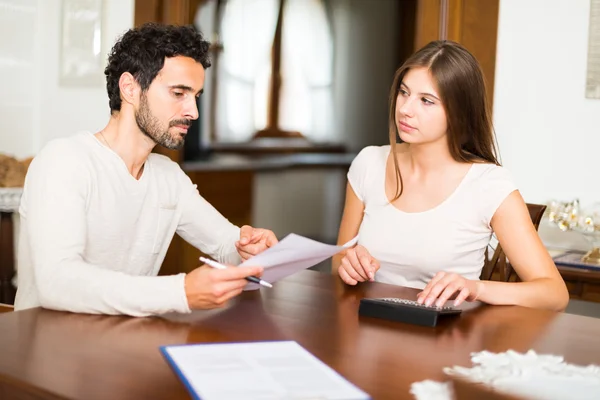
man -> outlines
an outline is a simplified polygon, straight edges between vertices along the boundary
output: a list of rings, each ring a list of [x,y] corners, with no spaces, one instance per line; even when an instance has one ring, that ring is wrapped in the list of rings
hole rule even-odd
[[[203,199],[178,164],[165,157],[150,152],[158,144],[173,150],[181,147],[192,120],[199,118],[195,100],[202,92],[206,67],[210,66],[208,54],[209,44],[193,28],[148,24],[124,34],[112,48],[105,71],[111,116],[105,128],[94,134],[87,132],[50,142],[33,161],[28,172],[20,209],[22,223],[19,247],[19,272],[16,310],[38,306],[54,309],[86,313],[119,314],[139,316],[217,307],[241,292],[246,283],[245,277],[262,273],[261,267],[216,269],[203,265],[186,275],[156,276],[175,231],[193,245],[221,262],[235,265],[278,242],[272,231],[245,226],[240,229],[230,223]]]

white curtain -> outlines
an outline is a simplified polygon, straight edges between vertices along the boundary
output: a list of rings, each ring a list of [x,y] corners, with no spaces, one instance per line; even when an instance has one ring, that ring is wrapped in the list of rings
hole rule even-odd
[[[220,141],[242,141],[249,140],[257,129],[263,128],[266,120],[267,98],[272,44],[276,25],[279,0],[227,0],[221,25],[221,38],[224,48],[219,61],[216,130]]]
[[[316,141],[324,141],[333,136],[333,106],[332,83],[333,61],[333,40],[325,8],[322,0],[287,0],[285,10],[282,38],[282,81],[279,124],[281,129],[300,132],[310,139]]]
[[[222,16],[220,39],[224,50],[219,54],[216,113],[216,128],[218,140],[225,142],[238,142],[250,140],[255,132],[266,127],[268,110],[269,85],[271,74],[271,53],[279,7],[279,0],[227,0]],[[284,130],[299,131],[310,139],[317,141],[327,140],[333,133],[332,75],[333,65],[333,40],[323,0],[286,0],[282,37],[282,84],[280,100],[279,127]],[[212,25],[208,19],[208,13],[212,18],[213,12],[204,12],[203,23],[197,19],[197,23],[201,28]],[[209,103],[210,90],[205,91],[207,95],[205,103]],[[214,112],[207,107],[203,107],[206,112]],[[210,88],[208,80],[204,89]],[[203,32],[210,38],[210,32]]]

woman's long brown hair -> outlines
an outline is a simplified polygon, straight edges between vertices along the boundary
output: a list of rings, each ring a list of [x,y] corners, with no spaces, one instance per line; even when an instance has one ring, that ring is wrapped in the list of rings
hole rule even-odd
[[[392,201],[397,199],[403,194],[403,183],[396,152],[396,144],[399,137],[395,114],[398,92],[405,75],[412,68],[427,68],[436,83],[447,118],[447,137],[450,153],[453,159],[460,162],[486,162],[500,165],[490,109],[486,94],[486,88],[481,67],[472,54],[461,45],[452,41],[432,41],[415,53],[396,71],[390,94],[389,123],[389,136],[396,177],[396,195]]]

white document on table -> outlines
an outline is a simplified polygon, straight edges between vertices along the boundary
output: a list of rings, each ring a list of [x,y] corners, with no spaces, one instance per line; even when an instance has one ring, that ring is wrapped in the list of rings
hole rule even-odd
[[[276,341],[270,342],[199,344],[164,346],[160,350],[184,384],[194,399],[211,400],[236,400],[240,399],[251,400],[307,399],[356,400],[369,399],[370,396],[349,382],[297,343],[293,341]]]
[[[240,267],[251,266],[261,266],[265,269],[261,278],[267,282],[272,283],[301,270],[311,267],[344,250],[354,246],[358,240],[358,236],[341,246],[332,245],[326,244],[294,234],[290,234],[274,246],[240,264]],[[250,283],[243,290],[252,290],[260,288],[260,284]]]

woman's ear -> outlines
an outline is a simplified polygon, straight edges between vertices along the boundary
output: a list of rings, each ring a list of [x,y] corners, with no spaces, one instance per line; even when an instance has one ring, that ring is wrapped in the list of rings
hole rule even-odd
[[[119,85],[121,100],[126,103],[134,105],[138,103],[139,97],[140,87],[137,81],[133,75],[128,72],[124,72],[120,77],[119,81]]]

